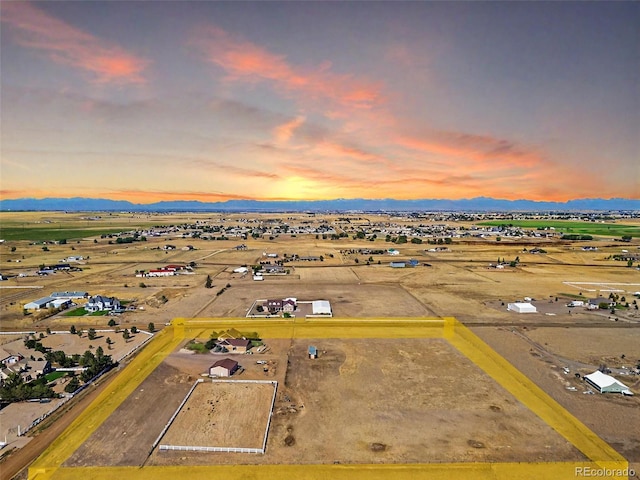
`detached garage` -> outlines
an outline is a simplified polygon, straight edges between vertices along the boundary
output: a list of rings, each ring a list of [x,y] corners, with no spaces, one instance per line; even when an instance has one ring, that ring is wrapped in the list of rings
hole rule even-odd
[[[519,313],[537,313],[537,308],[530,303],[517,302],[513,303],[509,303],[507,309],[514,312]]]
[[[238,362],[227,358],[216,362],[210,367],[209,372],[210,377],[228,377],[232,375],[237,371],[239,367]]]
[[[332,316],[331,306],[329,301],[323,300],[317,300],[312,302],[312,311],[313,315],[321,315]]]

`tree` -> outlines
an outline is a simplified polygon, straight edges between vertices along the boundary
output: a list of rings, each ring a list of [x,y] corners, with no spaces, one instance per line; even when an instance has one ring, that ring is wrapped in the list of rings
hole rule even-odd
[[[130,335],[129,330],[125,328],[124,332],[123,333],[123,338],[126,342],[129,338],[130,340]]]
[[[16,247],[14,245],[13,247],[12,245],[11,250],[12,253],[16,251]]]
[[[47,327],[46,330],[47,335],[51,335],[52,333],[50,327]]]
[[[88,333],[88,337],[90,340],[94,340],[96,337],[96,332],[94,328],[89,328]]]
[[[108,326],[110,327],[114,327],[116,324],[116,322],[113,318],[108,321]]]
[[[109,349],[111,349],[111,344],[112,346],[113,342],[110,338],[111,337],[107,337],[106,339],[106,343],[107,343]]]
[[[70,333],[72,334],[76,334],[77,332],[75,325],[72,325],[70,328]]]
[[[152,333],[155,332],[155,326],[153,322],[150,322],[148,325],[148,331]]]
[[[131,333],[136,334],[138,331],[137,327],[135,325],[131,327]]]
[[[206,281],[205,284],[205,288],[207,288],[209,289],[213,287],[212,283],[212,279],[211,279],[210,275],[207,275]]]
[[[64,388],[65,392],[69,393],[73,393],[74,392],[80,387],[80,383],[77,376],[74,375]]]

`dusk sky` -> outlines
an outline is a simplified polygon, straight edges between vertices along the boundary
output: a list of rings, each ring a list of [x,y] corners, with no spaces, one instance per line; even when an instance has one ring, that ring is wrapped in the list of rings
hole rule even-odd
[[[640,2],[152,2],[101,1],[1,2],[1,198],[84,197],[124,199],[140,203],[169,200],[392,198],[496,198],[564,201],[579,198],[640,198]]]

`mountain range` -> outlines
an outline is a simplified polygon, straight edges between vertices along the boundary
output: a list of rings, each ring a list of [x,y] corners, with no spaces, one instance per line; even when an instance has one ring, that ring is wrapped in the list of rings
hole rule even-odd
[[[169,211],[241,211],[254,212],[265,211],[269,212],[288,211],[475,211],[479,212],[524,211],[530,212],[559,211],[621,211],[640,210],[640,200],[619,198],[605,199],[595,198],[570,200],[566,202],[497,199],[486,197],[453,200],[447,199],[426,199],[408,200],[386,199],[350,199],[273,201],[251,200],[232,200],[221,202],[179,201],[164,201],[148,204],[138,204],[127,201],[93,198],[74,197],[76,198],[45,198],[41,199],[29,198],[0,200],[0,211],[146,211],[150,212]]]

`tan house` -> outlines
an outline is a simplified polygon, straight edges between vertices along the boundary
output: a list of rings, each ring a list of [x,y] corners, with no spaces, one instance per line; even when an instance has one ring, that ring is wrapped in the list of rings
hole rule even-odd
[[[219,343],[218,345],[227,349],[231,353],[236,353],[243,354],[247,352],[251,348],[251,344],[250,340],[233,338],[228,338]]]

